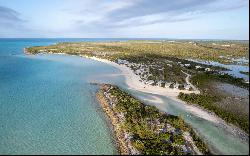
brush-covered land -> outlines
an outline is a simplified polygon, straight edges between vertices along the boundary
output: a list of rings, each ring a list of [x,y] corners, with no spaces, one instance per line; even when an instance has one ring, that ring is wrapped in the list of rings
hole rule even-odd
[[[161,112],[154,106],[150,106],[144,104],[127,93],[119,89],[118,87],[109,85],[101,85],[101,90],[96,94],[102,106],[109,117],[114,127],[114,130],[118,141],[119,151],[123,154],[127,154],[164,155],[175,154],[173,155],[188,154],[211,154],[209,150],[202,140],[198,137],[194,130],[188,125],[186,124],[182,118]]]
[[[141,79],[147,81],[147,83],[154,85],[166,86],[174,88],[185,89],[193,89],[186,83],[185,78],[186,74],[182,71],[192,74],[191,75],[201,72],[217,73],[220,71],[228,69],[210,65],[206,65],[186,60],[189,59],[200,59],[208,61],[211,60],[220,62],[235,63],[234,59],[249,58],[248,42],[218,42],[208,42],[195,41],[197,42],[189,41],[129,41],[125,42],[85,42],[63,43],[47,46],[41,46],[26,48],[26,52],[34,54],[39,53],[64,53],[74,55],[94,56],[114,61],[120,64],[125,64],[135,71],[136,75],[140,75]],[[231,79],[230,83],[234,83],[247,86],[243,79],[236,80],[233,76],[227,75],[227,79]]]
[[[193,94],[180,94],[179,98],[191,104],[194,103],[199,105],[206,109],[214,112],[223,119],[238,126],[249,133],[249,110],[249,100],[248,96],[242,97],[230,92],[231,89],[227,89],[221,90],[218,84],[231,85],[241,88],[245,88],[244,93],[249,92],[249,84],[246,80],[225,73],[224,71],[229,70],[222,67],[198,63],[190,60],[190,59],[208,61],[216,61],[225,64],[243,65],[248,67],[249,53],[249,41],[196,41],[178,40],[176,41],[137,41],[115,42],[87,42],[65,43],[60,43],[48,46],[41,46],[26,48],[25,51],[32,54],[43,53],[64,53],[72,55],[95,57],[111,60],[119,64],[123,64],[132,69],[136,75],[140,76],[142,83],[168,88],[174,88],[182,90],[194,90],[198,88],[201,92],[199,95]],[[223,94],[228,92],[228,94]]]
[[[249,58],[249,41],[128,41],[126,42],[89,42],[59,43],[54,45],[48,46],[39,47],[34,47],[27,49],[31,53],[36,53],[44,51],[51,52],[63,52],[73,54],[80,54],[104,56],[113,60],[120,58],[134,56],[134,58],[137,56],[146,56],[149,54],[155,54],[158,56],[165,56],[183,59],[197,59],[215,61],[222,63],[228,63],[233,64],[235,59],[245,58]]]
[[[204,108],[213,112],[224,120],[237,126],[244,130],[245,132],[249,133],[249,98],[247,94],[248,90],[235,86],[228,84],[231,83],[237,84],[237,80],[234,82],[226,76],[222,75],[211,75],[206,73],[202,74],[195,75],[192,79],[192,83],[196,85],[201,90],[201,94],[188,94],[180,93],[179,98],[188,103],[191,104],[193,103],[203,107]],[[223,82],[224,81],[229,83],[220,83],[221,78]],[[247,87],[247,84],[241,87]],[[238,95],[234,93],[238,91]]]

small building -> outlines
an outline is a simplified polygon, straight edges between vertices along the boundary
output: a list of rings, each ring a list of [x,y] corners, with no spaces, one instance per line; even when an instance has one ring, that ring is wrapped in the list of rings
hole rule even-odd
[[[161,87],[165,87],[165,83],[164,82],[160,80],[160,81],[157,82],[157,86]]]
[[[205,71],[209,72],[212,71],[211,68],[205,68]]]
[[[175,85],[174,83],[174,88],[178,89],[179,88],[179,84],[177,82]]]
[[[141,73],[141,72],[138,68],[135,72],[136,75],[140,75]]]
[[[190,90],[191,87],[190,84],[186,84],[185,86],[184,84],[184,88],[187,90]]]
[[[154,81],[152,80],[148,80],[150,81],[146,81],[146,84],[150,85],[154,84]]]
[[[232,45],[222,45],[220,46],[226,47],[230,47]]]
[[[118,59],[117,62],[119,64],[123,64],[127,62],[128,61],[124,60]]]
[[[171,83],[169,86],[169,88],[172,88],[173,90],[175,83]]]
[[[185,89],[183,84],[180,84],[178,87],[178,89],[183,90]]]
[[[171,87],[169,86],[173,83],[166,82],[165,85],[165,87]]]
[[[196,65],[198,66],[195,66],[196,69],[199,69],[203,67]]]
[[[176,41],[169,41],[167,42],[173,43]]]

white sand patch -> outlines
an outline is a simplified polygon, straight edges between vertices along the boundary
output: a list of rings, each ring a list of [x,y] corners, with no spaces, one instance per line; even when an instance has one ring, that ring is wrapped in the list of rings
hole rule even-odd
[[[175,101],[182,103],[188,111],[189,111],[203,119],[213,122],[218,123],[218,118],[213,115],[202,109],[191,105],[189,105],[177,98],[180,92],[187,93],[194,93],[198,94],[200,93],[199,90],[191,91],[175,89],[159,87],[146,84],[140,81],[140,77],[133,72],[130,68],[124,65],[120,65],[114,62],[107,60],[94,57],[88,57],[91,59],[96,60],[101,62],[106,63],[119,69],[122,71],[122,75],[124,75],[126,80],[126,84],[132,89],[143,92],[148,93],[165,96],[170,98]],[[150,100],[150,101],[158,103],[163,103],[163,101],[159,98],[155,96],[154,99]]]

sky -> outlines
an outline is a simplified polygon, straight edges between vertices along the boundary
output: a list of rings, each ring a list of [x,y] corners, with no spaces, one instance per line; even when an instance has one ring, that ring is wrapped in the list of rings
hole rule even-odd
[[[186,39],[220,39],[245,40],[249,40],[249,0],[0,0],[0,37],[3,38],[163,38]]]

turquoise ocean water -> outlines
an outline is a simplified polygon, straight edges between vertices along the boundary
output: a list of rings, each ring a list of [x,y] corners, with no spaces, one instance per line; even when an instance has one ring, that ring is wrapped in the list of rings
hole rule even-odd
[[[71,57],[60,55],[49,55],[27,56],[23,55],[23,48],[28,46],[52,44],[59,41],[65,41],[64,39],[6,39],[8,40],[1,39],[0,42],[0,154],[114,154],[116,151],[110,135],[110,133],[101,111],[95,99],[95,94],[97,87],[89,84],[91,75],[114,73],[118,72],[118,70],[109,66],[103,66],[103,64],[87,59],[76,57]],[[67,41],[78,41],[82,39],[68,39]]]
[[[126,40],[128,39],[0,39],[0,154],[117,154],[106,119],[95,98],[95,94],[99,87],[90,84],[90,82],[104,82],[118,85],[140,99],[150,104],[154,104],[146,101],[157,95],[143,93],[128,89],[122,76],[117,76],[120,72],[119,70],[106,64],[95,61],[74,56],[60,55],[44,55],[28,56],[23,53],[23,48],[28,46],[45,45],[53,44],[57,42],[72,41],[97,41]],[[157,96],[165,102],[161,104],[155,104],[160,110],[168,112],[175,115],[180,115],[184,117],[185,121],[192,125],[206,141],[215,152],[219,154],[248,154],[249,150],[248,145],[250,143],[238,139],[224,131],[224,129],[217,125],[198,117],[187,110],[180,104],[165,97]]]

